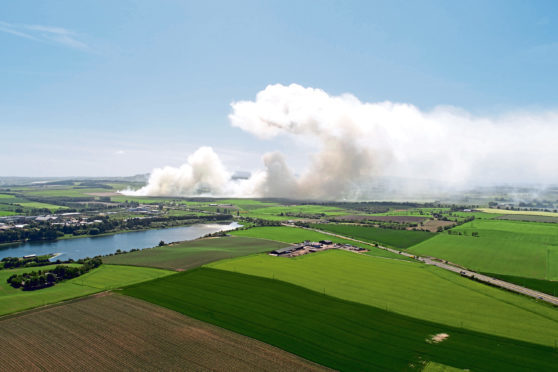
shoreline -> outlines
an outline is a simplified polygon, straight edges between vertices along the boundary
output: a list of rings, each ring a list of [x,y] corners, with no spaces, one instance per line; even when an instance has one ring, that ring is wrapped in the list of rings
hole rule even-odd
[[[151,227],[143,229],[130,229],[120,230],[112,232],[108,232],[100,234],[92,235],[65,235],[54,240],[21,241],[18,241],[6,243],[0,243],[0,249],[5,248],[12,246],[15,248],[20,245],[28,243],[37,243],[54,242],[64,240],[87,238],[91,238],[107,236],[126,233],[146,231],[153,230],[160,230],[173,228],[180,227],[190,226],[198,224],[204,224],[213,223],[218,224],[222,223],[225,224],[229,224],[237,221],[234,219],[230,220],[218,221],[197,221],[194,223],[188,223],[165,227]]]

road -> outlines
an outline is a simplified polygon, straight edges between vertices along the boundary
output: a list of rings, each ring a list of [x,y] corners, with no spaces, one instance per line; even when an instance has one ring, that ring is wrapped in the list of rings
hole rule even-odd
[[[466,277],[514,292],[521,294],[558,306],[558,297],[553,296],[508,282],[485,275],[476,272],[433,257],[421,257],[403,251],[381,246],[377,247],[391,252],[397,254],[415,259],[429,265],[436,266],[446,270],[454,272]],[[361,244],[372,245],[368,242],[341,235],[317,229],[302,227],[305,229],[340,238],[353,241]],[[293,227],[299,227],[294,225],[284,223],[283,225]]]

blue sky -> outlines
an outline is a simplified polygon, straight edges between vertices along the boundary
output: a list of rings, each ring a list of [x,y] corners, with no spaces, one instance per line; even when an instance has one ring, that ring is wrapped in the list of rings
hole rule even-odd
[[[289,150],[291,144],[285,139],[261,141],[229,124],[230,102],[252,98],[270,83],[297,84],[320,88],[333,95],[349,92],[366,102],[389,101],[411,103],[426,111],[438,105],[457,106],[477,115],[496,115],[517,110],[554,110],[558,104],[558,30],[558,3],[541,1],[361,1],[94,1],[9,1],[0,3],[0,122],[2,137],[0,176],[127,175],[148,172],[155,166],[178,165],[198,146],[212,145],[231,169],[251,169],[258,166],[260,155],[269,150]]]

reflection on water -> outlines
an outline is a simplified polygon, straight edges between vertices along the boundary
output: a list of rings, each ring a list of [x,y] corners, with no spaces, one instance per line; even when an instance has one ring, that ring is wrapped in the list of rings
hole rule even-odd
[[[171,242],[195,239],[210,233],[234,229],[240,226],[237,222],[233,222],[229,224],[198,224],[187,226],[163,229],[158,229],[134,232],[130,232],[98,237],[69,239],[50,242],[36,242],[20,244],[16,244],[0,248],[0,259],[6,257],[20,257],[31,254],[42,255],[53,253],[60,253],[57,259],[63,260],[84,258],[113,253],[118,249],[125,251],[153,247],[157,245],[160,241]]]

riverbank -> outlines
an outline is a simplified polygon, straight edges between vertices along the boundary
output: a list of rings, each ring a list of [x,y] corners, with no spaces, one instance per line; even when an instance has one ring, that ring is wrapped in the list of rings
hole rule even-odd
[[[109,236],[117,234],[155,230],[169,229],[179,227],[191,226],[199,224],[229,224],[235,222],[234,218],[229,220],[211,221],[203,221],[198,220],[176,225],[163,227],[160,226],[156,226],[138,229],[127,229],[107,232],[99,234],[93,235],[89,234],[81,235],[66,234],[53,240],[19,241],[10,242],[6,243],[0,243],[0,249],[13,247],[17,245],[22,245],[28,243],[40,243],[53,242],[72,239],[91,238]]]
[[[61,261],[111,254],[119,251],[128,251],[135,249],[151,248],[158,245],[160,241],[172,242],[196,239],[215,232],[231,230],[241,226],[234,221],[227,224],[220,223],[206,223],[175,227],[123,232],[86,237],[45,242],[28,242],[16,245],[11,245],[0,250],[0,259],[6,257],[22,257],[26,255],[48,255],[59,251]]]

